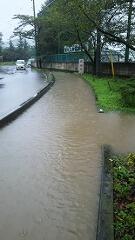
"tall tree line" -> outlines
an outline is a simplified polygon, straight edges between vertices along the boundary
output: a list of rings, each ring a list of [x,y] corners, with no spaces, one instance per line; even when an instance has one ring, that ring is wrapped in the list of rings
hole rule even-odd
[[[3,47],[2,36],[2,34],[0,34],[1,38],[0,36],[0,55],[3,56],[3,61],[16,61],[18,59],[26,59],[30,58],[35,55],[35,51],[34,47],[31,47],[28,43],[26,39],[24,39],[20,34],[18,40],[16,44],[14,44],[12,40],[9,40],[8,46],[7,47]]]
[[[41,53],[51,54],[58,53],[63,51],[64,45],[69,44],[79,43],[86,54],[87,54],[95,68],[94,70],[96,73],[100,72],[100,58],[102,49],[107,47],[111,45],[114,47],[116,46],[124,50],[125,48],[125,61],[128,62],[129,60],[129,50],[135,50],[135,1],[133,0],[76,0],[57,0],[50,5],[44,5],[38,16],[39,26],[39,48]]]
[[[3,45],[2,40],[2,33],[0,31],[0,55],[2,55],[2,43]]]
[[[76,43],[80,44],[83,50],[89,57],[94,67],[96,72],[100,71],[100,58],[102,49],[106,48],[111,45],[114,47],[116,46],[124,50],[125,48],[125,61],[128,62],[129,60],[129,54],[130,50],[135,51],[135,0],[54,0],[47,0],[42,7],[41,11],[39,13],[35,23],[37,27],[38,31],[37,35],[38,49],[38,55],[52,54],[59,53],[63,53],[64,45],[71,45]],[[28,38],[34,34],[32,30],[27,32],[25,28],[28,23],[32,25],[33,19],[29,16],[17,15],[16,18],[20,19],[20,24],[17,29],[18,33],[21,30],[22,35]]]

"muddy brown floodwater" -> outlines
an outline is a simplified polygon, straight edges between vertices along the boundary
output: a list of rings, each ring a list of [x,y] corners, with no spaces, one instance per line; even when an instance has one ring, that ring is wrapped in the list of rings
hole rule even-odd
[[[3,240],[73,240],[96,240],[97,219],[101,169],[102,163],[101,154],[101,144],[111,144],[116,151],[126,152],[135,150],[135,117],[133,116],[115,113],[101,114],[97,113],[94,98],[86,83],[75,74],[63,73],[55,73],[56,78],[56,82],[52,89],[23,114],[8,126],[0,130],[0,239]]]

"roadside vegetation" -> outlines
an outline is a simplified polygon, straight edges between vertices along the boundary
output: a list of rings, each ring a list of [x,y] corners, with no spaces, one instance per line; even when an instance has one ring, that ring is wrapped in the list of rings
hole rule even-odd
[[[92,65],[93,73],[96,75],[100,75],[101,56],[109,56],[109,49],[113,49],[112,53],[117,56],[117,49],[120,49],[119,57],[127,63],[132,60],[133,56],[131,58],[131,51],[135,51],[134,24],[135,26],[135,0],[96,0],[92,1],[76,0],[68,0],[64,1],[58,0],[45,0],[36,18],[34,20],[33,16],[18,14],[12,18],[18,21],[18,25],[14,30],[14,37],[18,37],[22,40],[27,39],[36,39],[36,56],[41,57],[41,61],[46,61],[46,56],[50,63],[50,59],[49,56],[56,54],[71,53],[82,53]],[[64,57],[64,62],[67,60]]]
[[[120,111],[132,113],[135,113],[135,78],[124,79],[107,77],[99,77],[93,76],[89,74],[84,74],[83,76],[84,78],[92,88],[94,90],[96,97],[97,106],[105,111]]]
[[[0,56],[2,59],[0,58],[0,65],[6,65],[10,63],[14,62],[19,59],[28,59],[35,55],[35,48],[29,45],[27,41],[20,36],[22,35],[19,35],[18,40],[17,38],[15,44],[14,41],[10,40],[7,46],[7,43],[5,47],[3,44],[2,37],[2,33],[0,33]]]
[[[131,153],[126,156],[116,156],[111,159],[113,162],[113,182],[114,202],[114,229],[115,239],[118,240],[133,240],[135,235],[135,153]]]
[[[12,61],[10,62],[0,62],[0,66],[13,65],[16,63]]]

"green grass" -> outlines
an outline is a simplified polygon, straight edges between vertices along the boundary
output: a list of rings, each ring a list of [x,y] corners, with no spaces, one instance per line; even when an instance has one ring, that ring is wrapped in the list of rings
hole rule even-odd
[[[0,66],[13,65],[16,63],[14,62],[0,62]]]
[[[125,156],[116,156],[111,159],[113,163],[113,192],[114,202],[113,200],[114,206],[114,227],[115,239],[120,240],[133,240],[135,235],[135,187],[135,153],[130,153],[129,155]]]
[[[120,88],[125,87],[127,87],[128,89],[130,83],[133,84],[135,84],[135,78],[133,79],[124,79],[116,78],[114,79],[110,77],[104,77],[100,78],[89,74],[84,74],[83,77],[85,79],[95,92],[96,100],[98,107],[103,108],[104,111],[120,111],[132,113],[135,113],[135,107],[129,107],[124,105],[122,101],[121,93],[120,92]]]

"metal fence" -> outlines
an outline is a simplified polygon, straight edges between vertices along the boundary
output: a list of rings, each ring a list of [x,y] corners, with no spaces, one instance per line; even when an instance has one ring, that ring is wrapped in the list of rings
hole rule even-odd
[[[79,59],[84,59],[84,62],[91,62],[91,61],[87,55],[83,52],[79,52],[77,53],[68,53],[64,54],[46,55],[42,56],[42,60],[43,62],[54,63],[78,63],[79,61]],[[111,62],[109,61],[118,62],[124,62],[125,60],[125,56],[124,51],[111,51],[107,50],[109,51],[102,51],[101,56],[101,62]],[[131,52],[130,51],[129,62],[135,62],[135,52]],[[92,58],[94,59],[94,55],[95,54],[91,53]]]
[[[47,55],[42,57],[43,62],[54,63],[70,63],[68,62],[78,63],[79,61],[79,59],[84,59],[86,63],[87,62],[91,62],[90,61],[88,57],[85,53],[81,52],[83,53],[77,53],[63,54]]]

